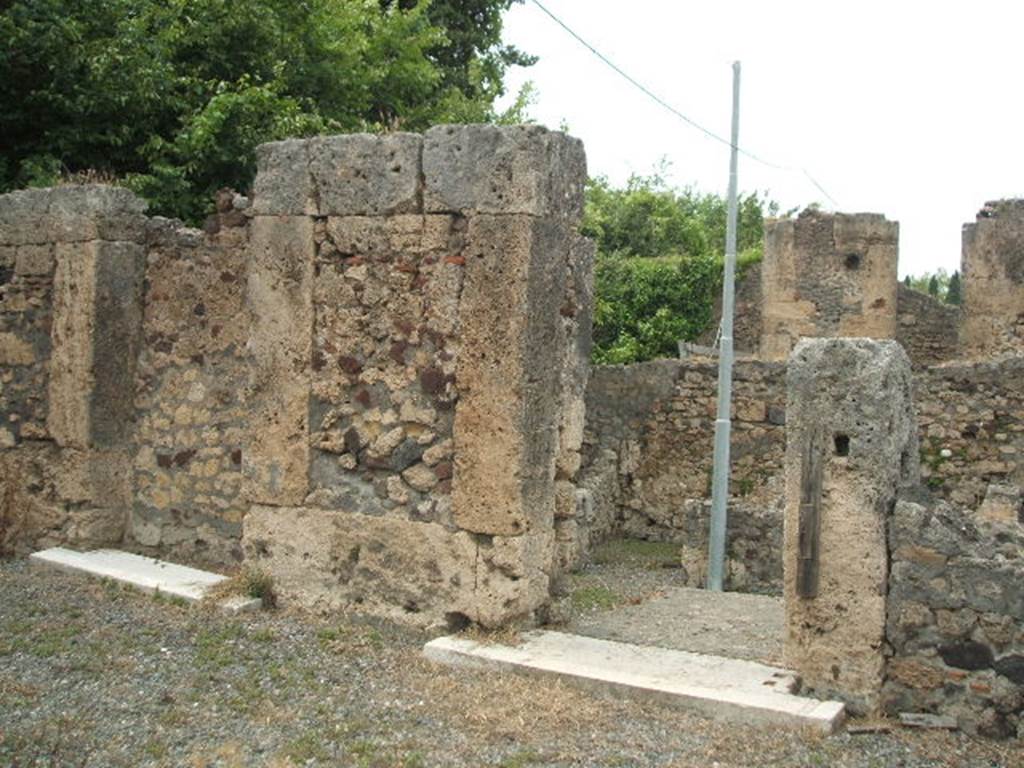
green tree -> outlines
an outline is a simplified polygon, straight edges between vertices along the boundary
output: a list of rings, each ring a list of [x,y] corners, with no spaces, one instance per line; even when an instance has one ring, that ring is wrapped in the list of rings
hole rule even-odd
[[[467,13],[487,22],[474,36],[468,32],[474,22],[458,16],[459,2],[441,3],[436,11],[424,3],[392,7],[374,0],[86,0],[3,0],[0,4],[0,176],[0,190],[53,183],[60,174],[91,169],[118,176],[149,199],[154,211],[196,221],[209,210],[213,191],[222,186],[246,187],[253,176],[255,145],[278,138],[360,130],[418,129],[471,115],[481,120],[500,120],[492,105],[500,91],[504,65],[528,61],[514,50],[500,47],[500,12],[509,4],[503,0],[468,4]],[[520,119],[526,102],[523,95],[510,118]]]
[[[598,251],[595,275],[594,361],[600,363],[626,363],[677,354],[678,339],[692,340],[702,332],[712,317],[715,299],[720,290],[727,207],[723,198],[689,189],[672,189],[659,173],[649,176],[633,176],[623,188],[615,188],[604,178],[593,179],[588,183],[582,232],[596,240]],[[740,196],[738,238],[741,268],[760,259],[764,213],[775,214],[778,206],[755,194]]]
[[[949,280],[945,296],[946,303],[959,306],[962,302],[962,290],[961,279],[959,271],[954,271]]]
[[[904,277],[903,283],[906,287],[910,288],[911,286],[911,277],[909,274]]]
[[[938,279],[936,275],[932,275],[929,280],[927,290],[928,294],[934,297],[939,297],[940,287]]]

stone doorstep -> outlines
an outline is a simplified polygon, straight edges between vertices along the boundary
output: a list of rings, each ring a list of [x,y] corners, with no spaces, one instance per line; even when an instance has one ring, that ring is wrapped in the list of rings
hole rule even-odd
[[[651,700],[676,706],[706,717],[753,725],[815,729],[828,734],[835,732],[844,720],[844,704],[834,701],[823,701],[795,695],[800,682],[793,672],[748,661],[609,641],[549,631],[524,632],[521,645],[511,646],[484,644],[455,636],[445,636],[426,643],[423,654],[429,659],[442,664],[486,670],[510,670],[523,673],[561,677],[599,692],[630,695],[641,700]]]
[[[108,579],[131,586],[143,592],[177,597],[193,603],[201,601],[209,588],[227,579],[222,575],[117,550],[107,549],[79,552],[59,547],[32,553],[28,559],[33,565]],[[261,599],[235,596],[218,601],[218,608],[232,613],[257,609],[261,606]]]

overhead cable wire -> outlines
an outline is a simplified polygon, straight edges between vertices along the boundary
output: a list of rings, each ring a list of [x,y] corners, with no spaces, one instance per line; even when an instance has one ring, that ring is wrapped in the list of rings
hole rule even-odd
[[[533,4],[607,66],[640,91],[666,110],[709,138],[731,148],[731,142],[702,125],[671,105],[625,71],[583,38],[538,0],[532,0]],[[824,188],[805,168],[773,163],[764,159],[759,156],[738,146],[737,152],[762,165],[776,170],[801,173],[838,209],[838,203]]]

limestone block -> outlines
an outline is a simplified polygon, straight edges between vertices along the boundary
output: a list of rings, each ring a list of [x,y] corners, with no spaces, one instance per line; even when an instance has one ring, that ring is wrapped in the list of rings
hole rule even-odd
[[[488,543],[480,543],[476,579],[475,612],[471,617],[485,627],[499,627],[516,618],[526,616],[549,600],[550,577],[554,564],[555,548],[554,525],[543,531],[512,537],[495,537]]]
[[[313,222],[309,217],[258,217],[252,221],[247,301],[254,315],[248,344],[253,370],[250,443],[244,448],[242,465],[246,480],[245,489],[249,499],[259,503],[287,505],[301,503],[307,494],[309,482],[309,398],[314,314],[312,285],[314,257]]]
[[[105,185],[71,185],[57,188],[25,190],[0,196],[0,245],[22,245],[61,242],[69,243],[96,240],[120,240],[141,241],[145,228],[145,202],[125,188]]]
[[[1009,484],[994,484],[989,484],[984,500],[977,513],[980,518],[994,522],[1015,523],[1020,520],[1024,509],[1024,496],[1020,487]]]
[[[55,253],[53,244],[31,245],[19,247],[16,252],[15,273],[20,276],[46,276],[52,274],[55,266]]]
[[[804,339],[790,357],[788,379],[784,577],[787,628],[784,648],[787,662],[813,691],[840,696],[859,712],[876,710],[884,672],[887,571],[886,526],[900,488],[918,481],[918,454],[909,362],[897,342],[860,339]],[[814,436],[821,450],[821,489],[816,501],[819,523],[815,527],[809,514],[804,518],[805,534],[813,538],[817,528],[817,595],[801,596],[797,590],[802,518],[801,507],[805,449]]]
[[[580,140],[537,126],[502,127],[481,125],[437,126],[425,133],[423,146],[424,204],[426,212],[476,211],[482,213],[517,213],[568,218],[573,222],[581,216],[586,172],[585,154]]]
[[[257,147],[257,174],[254,182],[252,209],[256,215],[317,215],[318,209],[310,170],[309,141],[302,139],[289,139],[263,144]]]
[[[420,158],[423,139],[419,134],[394,133],[385,135],[353,134],[309,139],[309,166],[319,205],[319,212],[321,216],[383,215],[421,212],[421,185]]]
[[[142,291],[145,257],[143,247],[135,243],[95,241],[87,243],[59,243],[56,248],[49,390],[48,430],[60,446],[83,448],[92,445],[113,445],[125,439],[132,418],[135,366],[141,341]]]
[[[283,601],[322,611],[354,609],[421,626],[444,626],[447,614],[459,614],[474,620],[478,617],[474,587],[476,579],[477,546],[470,534],[454,533],[437,524],[412,522],[388,517],[372,517],[355,513],[304,508],[256,506],[252,507],[244,521],[243,546],[248,562],[267,568]]]
[[[463,289],[460,306],[461,348],[455,376],[460,395],[454,421],[455,463],[453,498],[455,523],[468,531],[497,535],[514,535],[550,527],[554,509],[553,484],[557,446],[558,411],[561,401],[558,375],[563,360],[559,311],[570,232],[563,224],[527,216],[474,216],[470,222]]]

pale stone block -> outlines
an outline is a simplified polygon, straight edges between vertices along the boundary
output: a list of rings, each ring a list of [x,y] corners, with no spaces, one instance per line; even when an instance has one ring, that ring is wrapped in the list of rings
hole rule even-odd
[[[583,191],[586,175],[586,159],[582,144],[578,139],[537,126],[446,125],[433,128],[425,133],[423,146],[424,204],[426,212],[460,212],[528,214],[578,220],[582,213]]]
[[[253,367],[251,443],[243,450],[243,471],[246,477],[246,494],[251,501],[278,504],[300,503],[308,493],[310,456],[309,437],[309,401],[314,313],[312,284],[314,258],[313,221],[307,217],[274,217],[258,216],[251,223],[250,260],[247,300],[254,314],[248,346]]]

